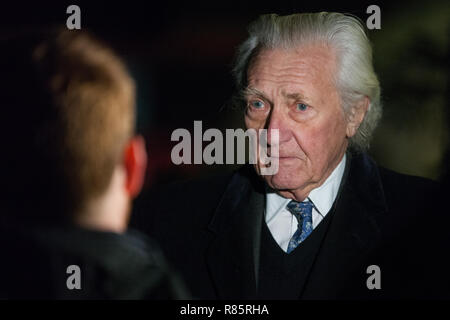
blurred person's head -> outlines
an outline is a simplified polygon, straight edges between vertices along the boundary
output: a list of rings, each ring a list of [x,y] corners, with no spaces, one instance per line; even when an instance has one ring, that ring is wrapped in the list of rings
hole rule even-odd
[[[84,32],[63,30],[55,30],[15,37],[1,43],[1,77],[0,100],[3,123],[1,131],[3,143],[2,159],[7,161],[2,169],[6,174],[2,184],[7,188],[2,213],[14,218],[37,222],[74,222],[85,227],[121,232],[126,228],[130,207],[130,202],[140,191],[143,181],[146,163],[146,153],[143,139],[135,134],[135,85],[121,60],[107,47]]]

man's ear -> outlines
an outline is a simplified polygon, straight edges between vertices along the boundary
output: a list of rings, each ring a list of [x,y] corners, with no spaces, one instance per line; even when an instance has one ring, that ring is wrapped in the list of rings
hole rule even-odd
[[[126,183],[125,187],[127,191],[131,198],[135,198],[140,192],[142,188],[145,179],[145,175],[147,163],[147,155],[145,145],[145,141],[142,136],[136,136],[129,140],[129,141],[125,147],[124,156],[124,164],[126,171]]]
[[[368,97],[364,95],[364,98],[358,101],[357,104],[352,107],[348,116],[347,117],[347,125],[346,134],[348,138],[353,137],[356,133],[366,114],[369,107],[370,101]]]

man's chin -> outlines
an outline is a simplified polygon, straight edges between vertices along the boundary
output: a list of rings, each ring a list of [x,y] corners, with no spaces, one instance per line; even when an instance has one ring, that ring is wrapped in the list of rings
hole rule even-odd
[[[298,189],[301,185],[298,181],[298,180],[293,181],[293,175],[288,176],[277,174],[276,175],[268,176],[263,176],[263,177],[271,189],[282,191],[283,190],[294,190]]]

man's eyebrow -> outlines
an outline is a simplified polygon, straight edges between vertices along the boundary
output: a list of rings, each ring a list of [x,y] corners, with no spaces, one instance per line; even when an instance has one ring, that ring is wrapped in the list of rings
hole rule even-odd
[[[241,95],[242,99],[246,99],[250,96],[257,96],[261,98],[270,102],[270,99],[266,97],[264,93],[255,88],[250,87],[246,87],[248,88],[243,89]],[[285,98],[298,101],[303,101],[306,103],[311,103],[311,102],[306,96],[299,92],[287,93],[283,91],[282,94]]]
[[[242,92],[242,96],[245,97],[253,95],[255,96],[259,96],[263,98],[268,99],[267,98],[264,93],[255,88],[250,87],[246,87]],[[307,98],[302,94],[298,92],[290,93],[282,92],[282,94],[285,98],[295,100],[307,100]]]
[[[296,100],[306,100],[306,97],[300,93],[288,93],[282,92],[283,96],[289,99]]]
[[[259,96],[265,98],[266,98],[264,94],[255,88],[250,87],[246,87],[248,88],[243,89],[242,94],[243,97],[246,97],[252,95]]]

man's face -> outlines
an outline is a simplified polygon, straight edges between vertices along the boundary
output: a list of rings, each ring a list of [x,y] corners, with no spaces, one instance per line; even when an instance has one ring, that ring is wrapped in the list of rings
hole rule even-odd
[[[333,82],[335,70],[335,57],[333,52],[325,46],[314,45],[288,50],[276,49],[262,51],[251,64],[248,73],[248,87],[245,95],[247,103],[245,121],[247,128],[260,129],[268,129],[268,140],[270,144],[270,129],[279,129],[279,170],[275,175],[263,176],[271,188],[279,191],[281,195],[301,201],[308,196],[309,192],[323,183],[340,161],[347,147],[347,125],[337,90]],[[259,164],[255,168],[260,173]]]

